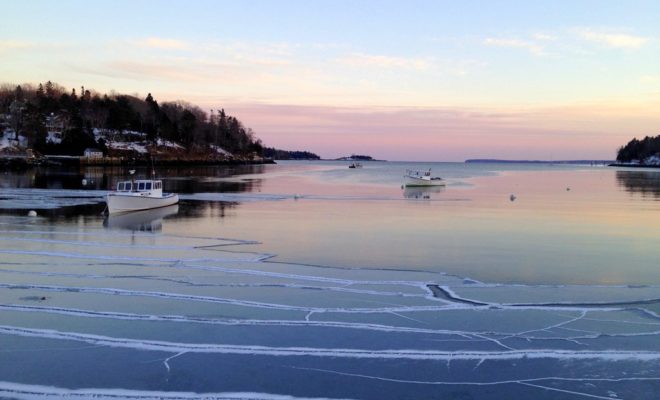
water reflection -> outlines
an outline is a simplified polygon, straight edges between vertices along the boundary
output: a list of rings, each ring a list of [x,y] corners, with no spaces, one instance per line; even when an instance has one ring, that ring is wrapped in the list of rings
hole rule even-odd
[[[6,173],[2,180],[2,186],[9,188],[27,188],[81,190],[112,190],[118,181],[126,179],[129,169],[136,169],[136,177],[146,177],[151,175],[151,168],[143,167],[105,167],[92,166],[88,167],[61,167],[37,168],[24,172],[14,172]],[[204,166],[156,168],[156,176],[163,181],[165,192],[188,193],[211,192],[245,192],[260,191],[262,182],[260,178],[242,179],[234,178],[239,175],[259,175],[265,172],[265,165],[246,165],[242,166]]]
[[[117,214],[112,214],[107,216],[103,223],[103,227],[110,229],[118,229],[145,232],[158,232],[162,230],[162,222],[163,218],[177,214],[179,210],[179,205],[172,205],[170,206],[148,210]]]
[[[180,204],[180,208],[178,213],[175,218],[177,219],[198,218],[224,218],[229,210],[236,208],[240,204],[236,202],[196,201],[183,201],[178,204]]]
[[[403,194],[404,198],[411,199],[416,199],[429,200],[445,190],[445,187],[441,186],[432,186],[428,187],[405,187]]]
[[[241,166],[205,166],[156,168],[157,177],[163,180],[164,191],[179,193],[228,192],[246,192],[259,191],[261,184],[261,179],[236,179],[237,175],[258,175],[264,173],[264,165],[245,165]],[[114,174],[108,178],[113,183],[124,178],[126,171],[121,170],[123,175]],[[137,170],[136,176],[147,176],[151,170],[144,168]]]
[[[640,193],[644,197],[649,197],[660,198],[660,171],[616,171],[616,176],[617,184],[628,192],[633,193]]]

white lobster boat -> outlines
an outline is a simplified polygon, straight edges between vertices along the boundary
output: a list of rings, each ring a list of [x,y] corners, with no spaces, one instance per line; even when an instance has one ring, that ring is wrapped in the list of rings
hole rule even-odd
[[[122,181],[117,184],[116,191],[107,194],[106,201],[109,214],[151,209],[164,207],[179,203],[179,199],[177,194],[169,193],[162,193],[162,180],[133,180],[127,181]]]
[[[431,168],[427,171],[407,170],[404,176],[404,184],[406,187],[423,186],[445,186],[445,182],[442,178],[438,177],[431,177]]]

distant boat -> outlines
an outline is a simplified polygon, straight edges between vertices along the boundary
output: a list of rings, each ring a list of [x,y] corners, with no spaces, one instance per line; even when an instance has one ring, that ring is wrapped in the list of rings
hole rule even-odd
[[[361,163],[353,163],[349,165],[348,168],[361,168],[363,167]]]
[[[162,180],[133,180],[118,182],[116,190],[110,193],[106,196],[106,201],[109,214],[134,211],[151,209],[169,206],[178,203],[179,199],[178,194],[168,193],[162,193]],[[136,171],[132,170],[131,175]]]
[[[431,177],[431,168],[427,171],[423,171],[413,170],[408,169],[404,175],[404,184],[406,187],[421,186],[444,186],[445,182],[442,178],[438,177]]]

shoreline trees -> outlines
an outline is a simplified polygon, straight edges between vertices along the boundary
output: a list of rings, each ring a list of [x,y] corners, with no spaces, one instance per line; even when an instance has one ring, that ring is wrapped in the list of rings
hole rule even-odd
[[[646,136],[642,141],[635,138],[628,142],[626,145],[619,148],[617,155],[617,161],[624,163],[637,162],[641,164],[651,163],[655,164],[660,162],[660,135],[653,137]]]
[[[16,136],[20,134],[27,138],[29,146],[44,154],[63,154],[80,155],[86,147],[103,147],[104,143],[98,143],[94,136],[94,129],[110,130],[120,132],[128,131],[145,133],[147,141],[155,143],[160,139],[178,143],[188,151],[211,151],[220,148],[239,156],[262,153],[262,144],[251,129],[246,127],[235,117],[227,115],[223,109],[210,116],[198,106],[182,101],[158,103],[150,92],[144,99],[129,95],[112,92],[103,94],[81,87],[78,94],[74,88],[70,91],[55,83],[49,81],[35,85],[27,84],[19,85],[5,84],[0,87],[0,113],[10,116]],[[57,131],[61,136],[61,142],[48,141],[48,132]]]

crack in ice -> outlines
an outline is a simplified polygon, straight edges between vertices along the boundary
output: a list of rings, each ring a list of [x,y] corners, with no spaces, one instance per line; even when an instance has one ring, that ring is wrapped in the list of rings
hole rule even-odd
[[[559,359],[563,360],[572,359],[597,359],[614,361],[621,360],[630,360],[651,361],[660,360],[660,352],[646,351],[607,350],[595,351],[578,351],[551,349],[517,350],[505,351],[450,351],[399,349],[376,350],[335,348],[287,347],[276,347],[253,345],[205,344],[130,339],[72,332],[66,332],[49,329],[39,329],[0,325],[0,334],[50,339],[78,341],[103,346],[175,353],[234,354],[276,356],[300,356],[369,359],[453,360],[476,360]]]

